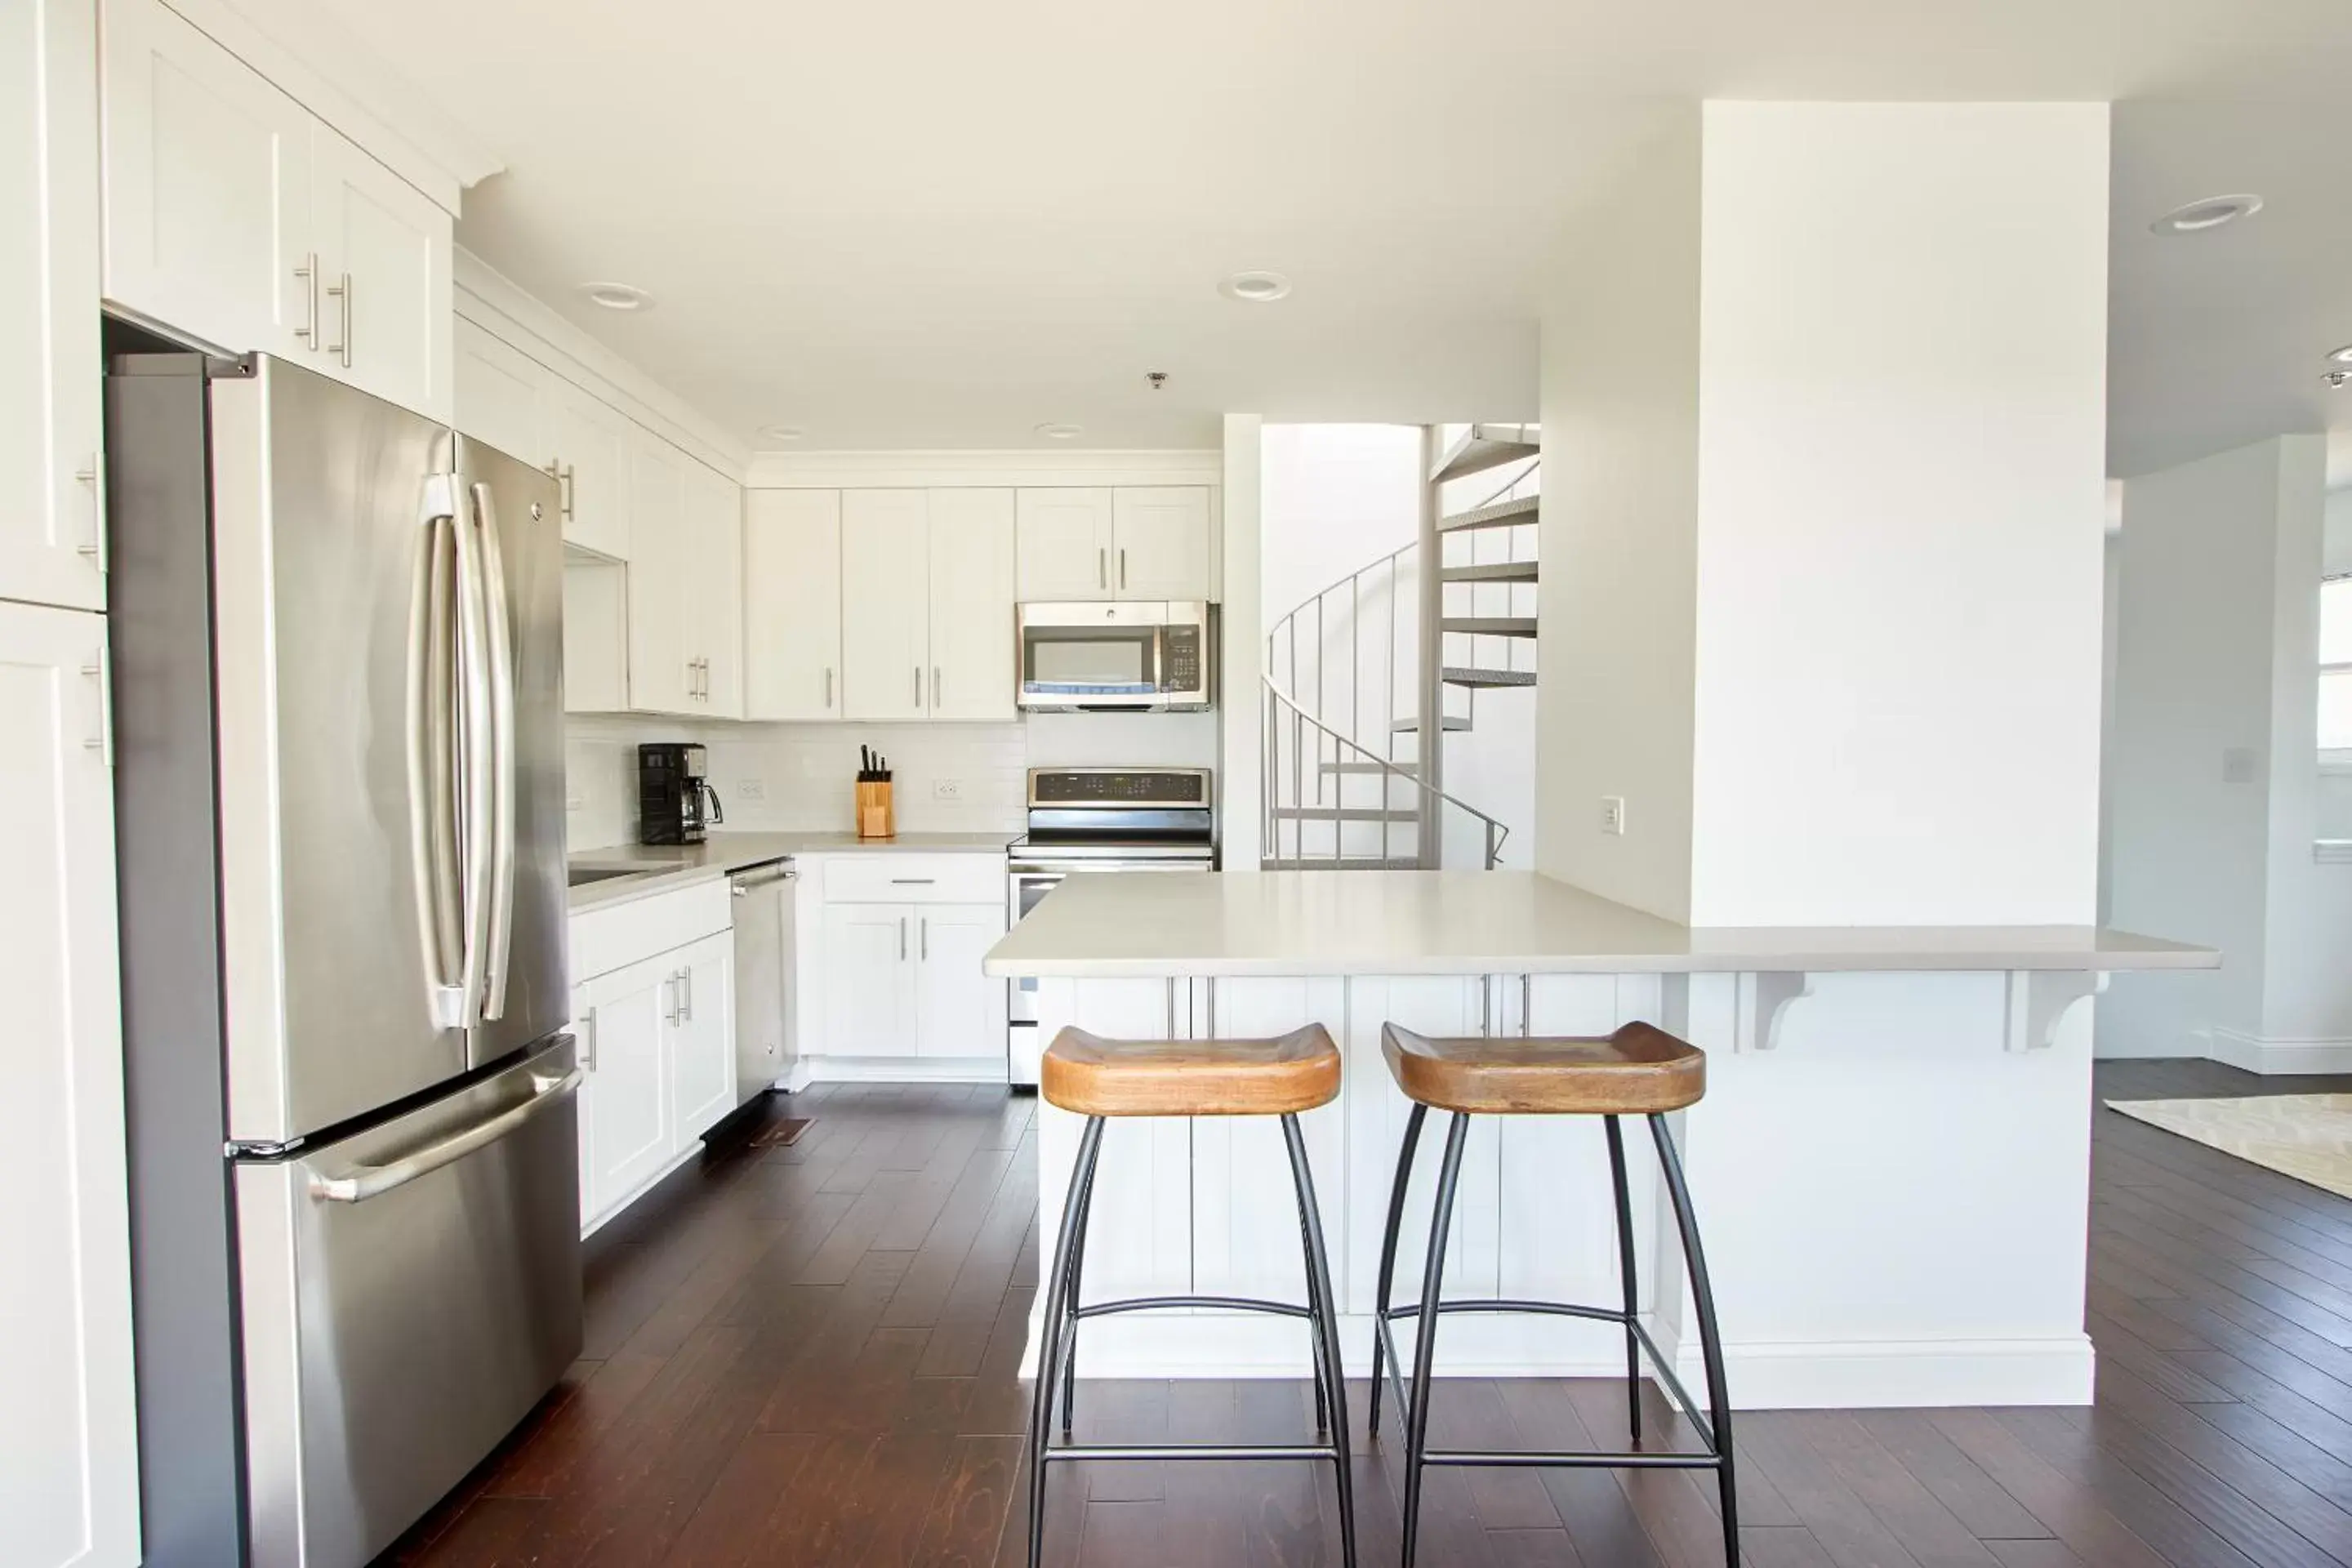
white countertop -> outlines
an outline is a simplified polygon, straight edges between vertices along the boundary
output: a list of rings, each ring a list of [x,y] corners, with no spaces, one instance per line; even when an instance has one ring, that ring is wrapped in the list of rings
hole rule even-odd
[[[889,839],[860,839],[853,832],[721,832],[709,835],[702,844],[680,846],[625,845],[572,852],[568,860],[572,868],[643,868],[643,873],[571,887],[568,910],[573,913],[638,899],[727,876],[739,869],[784,857],[818,854],[965,853],[1000,855],[1018,833],[905,833]]]
[[[984,971],[992,976],[1143,977],[1564,973],[1681,973],[2198,969],[2219,966],[2218,952],[2086,926],[1687,928],[1530,872],[1306,871],[1187,877],[1112,872],[1066,879],[988,953]]]

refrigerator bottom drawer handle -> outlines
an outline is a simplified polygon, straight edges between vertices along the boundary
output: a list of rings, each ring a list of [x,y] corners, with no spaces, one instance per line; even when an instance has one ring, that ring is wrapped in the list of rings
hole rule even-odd
[[[310,1186],[313,1196],[328,1202],[359,1203],[407,1184],[499,1141],[551,1106],[574,1092],[583,1081],[584,1070],[575,1067],[560,1078],[533,1077],[538,1091],[533,1097],[449,1138],[385,1165],[359,1167],[346,1176],[314,1178]]]

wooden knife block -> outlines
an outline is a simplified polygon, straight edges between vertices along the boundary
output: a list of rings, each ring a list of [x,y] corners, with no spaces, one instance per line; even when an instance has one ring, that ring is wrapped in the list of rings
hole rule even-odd
[[[860,839],[887,839],[895,837],[895,818],[892,783],[884,782],[859,782],[856,784],[856,832]]]

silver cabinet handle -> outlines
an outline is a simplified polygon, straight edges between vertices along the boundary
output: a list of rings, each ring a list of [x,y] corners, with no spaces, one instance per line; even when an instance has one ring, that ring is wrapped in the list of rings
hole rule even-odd
[[[832,667],[825,667],[824,673],[824,707],[828,712],[834,708],[834,670]]]
[[[936,879],[930,878],[891,878],[892,885],[906,886],[929,886],[935,883]]]
[[[913,704],[919,710],[923,705],[923,678],[920,665],[913,668]]]
[[[559,511],[562,520],[569,521],[574,520],[576,494],[574,465],[564,464],[559,476]]]
[[[295,268],[294,275],[304,283],[306,294],[306,323],[295,329],[295,335],[315,353],[320,346],[319,329],[319,283],[317,253],[311,252],[306,255],[302,265]]]
[[[105,458],[103,452],[92,453],[89,464],[76,472],[76,479],[90,489],[92,506],[92,527],[89,542],[77,547],[79,553],[90,560],[100,574],[109,572],[107,547],[107,503]]]
[[[906,917],[900,916],[898,922],[899,948],[898,955],[901,963],[907,959],[908,931],[908,921]]]
[[[942,704],[942,683],[940,667],[933,666],[932,670],[932,705],[935,710]]]
[[[663,1014],[665,1023],[674,1027],[680,1022],[681,1013],[679,999],[678,975],[677,972],[673,972],[663,978],[662,986],[665,995]]]
[[[100,644],[89,662],[81,667],[81,672],[95,682],[98,707],[96,732],[84,742],[86,747],[100,752],[102,765],[111,768],[115,763],[110,684],[110,654],[108,645]]]
[[[919,956],[922,962],[928,963],[928,918],[923,916],[919,922]]]
[[[1118,552],[1118,586],[1121,591],[1125,591],[1128,585],[1128,569],[1127,565],[1128,551],[1122,546]]]
[[[1108,589],[1108,550],[1097,548],[1097,574],[1099,589]]]
[[[583,1022],[583,1032],[584,1036],[584,1051],[580,1064],[583,1071],[594,1071],[597,1065],[597,1042],[601,1032],[596,1013],[593,1008]]]
[[[584,1071],[576,1066],[559,1079],[532,1075],[536,1093],[530,1099],[452,1137],[383,1166],[359,1165],[345,1176],[312,1178],[310,1190],[314,1197],[331,1202],[358,1203],[407,1184],[494,1142],[576,1090],[583,1081]]]
[[[327,346],[327,352],[337,355],[341,367],[348,369],[352,365],[352,276],[347,271],[340,275],[340,283],[329,286],[326,291],[329,297],[340,300],[340,342]]]
[[[680,1006],[681,1020],[691,1021],[694,1016],[694,998],[692,985],[692,972],[690,967],[678,971],[678,978],[681,996]]]

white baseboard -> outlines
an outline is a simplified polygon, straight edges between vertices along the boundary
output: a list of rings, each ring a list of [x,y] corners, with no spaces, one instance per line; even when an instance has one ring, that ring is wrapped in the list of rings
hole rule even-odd
[[[2352,1037],[2299,1039],[2256,1037],[2231,1029],[2217,1027],[2205,1032],[2208,1056],[2212,1059],[2247,1071],[2266,1075],[2352,1074]]]
[[[1001,1055],[977,1058],[898,1058],[818,1056],[802,1058],[795,1065],[795,1073],[805,1073],[803,1087],[809,1083],[1007,1083],[1007,1068],[1005,1059]]]
[[[1734,1409],[1827,1409],[2090,1405],[2095,1355],[2087,1334],[2073,1333],[2037,1339],[1850,1342],[1732,1342],[1727,1346],[1727,1375]],[[1156,1315],[1089,1319],[1081,1331],[1077,1361],[1083,1377],[1136,1379],[1306,1378],[1310,1373],[1305,1327],[1296,1320],[1219,1314]],[[1439,1376],[1548,1378],[1622,1376],[1622,1339],[1614,1325],[1529,1325],[1516,1319],[1448,1317],[1439,1346]],[[1343,1364],[1350,1376],[1369,1375],[1371,1338],[1370,1315],[1344,1314],[1339,1321]],[[1705,1400],[1705,1376],[1695,1352],[1677,1354],[1676,1374],[1696,1397]],[[1034,1376],[1037,1348],[1034,1315],[1022,1375]],[[1400,1326],[1399,1345],[1411,1355],[1411,1330]]]
[[[815,1081],[809,1063],[804,1060],[796,1060],[777,1081],[774,1087],[778,1091],[788,1094],[800,1092]]]

